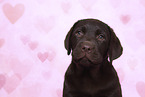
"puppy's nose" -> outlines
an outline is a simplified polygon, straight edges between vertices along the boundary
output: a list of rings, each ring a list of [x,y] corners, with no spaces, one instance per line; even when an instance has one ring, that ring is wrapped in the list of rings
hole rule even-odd
[[[93,48],[93,45],[89,42],[87,41],[83,43],[81,49],[83,52],[89,52],[87,53],[92,52]]]

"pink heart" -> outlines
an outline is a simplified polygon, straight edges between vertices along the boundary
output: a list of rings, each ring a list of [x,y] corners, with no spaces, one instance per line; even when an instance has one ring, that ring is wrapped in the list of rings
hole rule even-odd
[[[140,0],[140,2],[144,7],[145,5],[145,0]]]
[[[48,60],[51,61],[53,60],[56,55],[57,54],[53,51],[55,50],[49,50],[48,53]]]
[[[137,60],[135,59],[128,59],[127,62],[131,70],[134,70],[135,68],[138,64]]]
[[[5,5],[4,3],[3,10],[3,11],[5,15],[12,24],[14,24],[20,17],[21,19],[22,14],[23,16],[24,10],[24,5],[22,4],[18,4],[14,7],[8,3],[6,3]]]
[[[85,8],[84,9],[88,10],[87,11],[91,10],[92,6],[96,3],[97,0],[79,0],[81,5]]]
[[[61,89],[57,89],[56,92],[58,97],[62,97],[62,90]]]
[[[144,35],[145,31],[138,31],[140,32],[136,32],[136,36],[141,42],[141,43],[145,44],[145,33]]]
[[[65,2],[62,2],[61,6],[64,12],[67,13],[68,13],[71,7],[70,3],[66,2],[68,3]]]
[[[130,20],[131,19],[130,15],[121,15],[121,17],[120,18],[123,24],[127,24]]]
[[[132,35],[129,37],[128,37],[130,34],[130,32],[127,32],[124,37],[127,45],[131,47],[130,48],[134,50],[135,51],[136,51],[141,48],[142,43],[140,41],[136,41],[132,42],[134,40],[132,39],[137,39],[139,37],[136,35]],[[142,36],[144,36],[143,34]],[[138,34],[139,34],[139,33],[138,32]]]
[[[8,75],[6,78],[6,82],[4,86],[5,91],[9,94],[13,92],[19,85],[21,81],[17,76],[18,75],[13,75],[9,77]]]
[[[11,71],[11,68],[9,62],[10,57],[8,55],[7,56],[5,52],[4,54],[0,53],[0,54],[0,73],[3,72],[3,73],[7,73]]]
[[[46,78],[46,80],[50,79],[51,75],[51,72],[49,71],[47,72],[43,72],[42,74],[45,80]]]
[[[111,5],[115,8],[118,7],[119,7],[120,3],[121,5],[121,0],[109,0]]]
[[[31,70],[33,63],[27,60],[26,60],[23,62],[21,62],[17,59],[13,59],[10,61],[11,67],[12,69],[15,74],[18,74],[16,75],[20,78],[18,79],[22,79],[28,75]]]
[[[4,75],[2,74],[0,74],[0,89],[5,85],[6,79]]]
[[[25,46],[29,41],[30,43],[30,36],[26,35],[25,36],[21,36],[20,39],[23,43]]]
[[[136,85],[136,89],[140,96],[141,97],[145,97],[145,82],[138,82]]]
[[[5,41],[4,39],[0,39],[0,48],[4,45]]]
[[[22,91],[20,91],[21,93],[21,97],[44,97],[39,95],[43,94],[41,93],[42,91],[42,85],[36,82],[35,81],[35,85],[33,82],[33,85],[29,86],[31,85],[27,85],[23,86],[20,90]],[[45,95],[45,97],[46,97],[46,96]]]
[[[46,32],[47,33],[48,32],[54,27],[55,23],[55,17],[53,16],[48,17],[50,18],[40,18],[35,21],[37,21],[35,25],[38,30],[42,32]]]
[[[44,53],[39,52],[37,55],[40,61],[43,62],[48,58],[48,52],[44,52]]]
[[[35,50],[37,48],[38,44],[38,42],[34,41],[32,42],[31,42],[28,44],[30,49],[33,50]]]
[[[118,70],[117,68],[117,72],[119,77],[120,82],[124,82],[123,81],[125,77],[125,74],[123,70],[124,69],[119,68]]]

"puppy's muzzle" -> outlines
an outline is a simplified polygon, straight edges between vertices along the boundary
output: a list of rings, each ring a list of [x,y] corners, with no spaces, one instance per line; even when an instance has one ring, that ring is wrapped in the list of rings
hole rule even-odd
[[[83,53],[87,53],[88,54],[94,52],[94,46],[90,41],[86,41],[82,43],[81,46],[81,50]]]

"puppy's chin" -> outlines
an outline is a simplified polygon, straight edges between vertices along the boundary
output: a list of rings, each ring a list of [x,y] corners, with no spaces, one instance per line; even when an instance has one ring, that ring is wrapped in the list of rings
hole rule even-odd
[[[81,59],[77,62],[82,66],[87,67],[89,67],[94,64],[87,58],[85,57]]]
[[[74,59],[75,63],[79,66],[84,67],[90,67],[94,66],[94,62],[93,64],[88,58],[84,57],[79,59]]]
[[[93,56],[92,54],[78,53],[74,53],[73,51],[72,55],[73,61],[79,65],[82,66],[86,67],[90,67],[95,66],[101,63],[103,59],[102,59],[101,55],[100,57],[98,53],[95,57],[95,55]]]

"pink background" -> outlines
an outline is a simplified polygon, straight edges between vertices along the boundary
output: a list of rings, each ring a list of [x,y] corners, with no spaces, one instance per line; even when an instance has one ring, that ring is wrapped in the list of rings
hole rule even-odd
[[[71,27],[78,19],[89,18],[96,18],[101,20],[107,23],[112,27],[119,38],[123,46],[124,50],[123,55],[118,59],[112,62],[117,71],[121,82],[122,87],[123,97],[145,97],[145,61],[144,57],[145,53],[145,0],[70,0],[6,0],[0,0],[0,97],[61,97],[62,93],[63,86],[64,74],[71,60],[71,56],[67,56],[67,53],[64,47],[64,40],[67,33]]]

